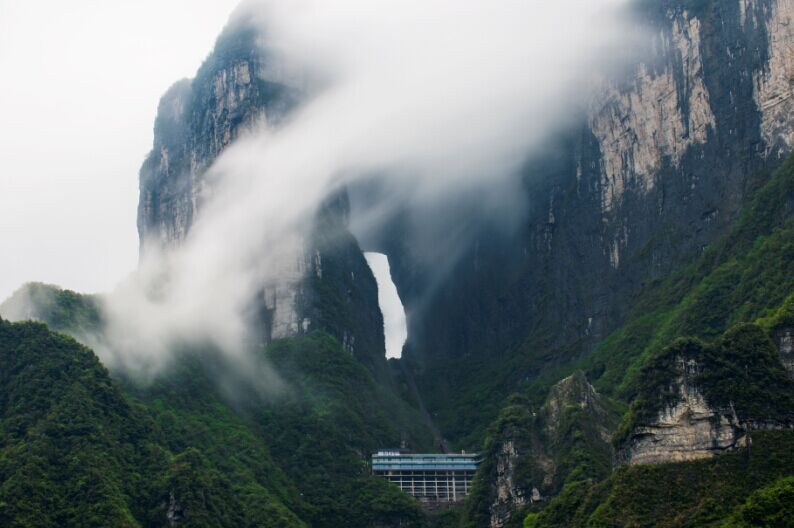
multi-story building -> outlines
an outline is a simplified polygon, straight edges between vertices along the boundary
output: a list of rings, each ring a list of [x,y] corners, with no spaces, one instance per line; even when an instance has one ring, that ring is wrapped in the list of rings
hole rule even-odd
[[[384,478],[396,484],[403,490],[423,502],[460,502],[469,492],[472,480],[480,460],[479,455],[467,453],[455,454],[423,454],[405,453],[398,450],[382,450],[372,455],[372,470],[374,475]]]

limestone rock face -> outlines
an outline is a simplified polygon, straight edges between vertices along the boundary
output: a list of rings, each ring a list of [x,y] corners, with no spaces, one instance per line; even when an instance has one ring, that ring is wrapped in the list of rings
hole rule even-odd
[[[745,17],[744,23],[753,26],[760,25],[765,28],[768,41],[768,59],[761,69],[755,72],[753,77],[755,84],[755,99],[762,117],[761,122],[761,133],[766,145],[768,155],[780,158],[787,154],[794,146],[794,132],[790,124],[794,118],[794,41],[794,0],[777,0],[768,4],[751,0],[741,0],[743,12],[759,13],[748,19]]]
[[[602,176],[601,197],[605,212],[613,209],[629,185],[646,192],[654,186],[654,177],[667,159],[673,167],[678,167],[686,151],[694,144],[704,144],[715,131],[717,124],[706,79],[707,72],[704,64],[703,22],[700,17],[670,2],[667,11],[668,24],[661,27],[653,42],[657,62],[645,62],[638,65],[627,83],[606,87],[595,100],[589,116],[589,125],[599,144]],[[794,98],[794,0],[738,0],[739,29],[745,36],[764,36],[762,59],[752,70],[754,102],[761,116],[760,131],[768,155],[782,157],[794,148]],[[734,61],[732,46],[726,49],[728,59]],[[729,7],[722,16],[730,18]]]
[[[666,157],[676,168],[689,147],[696,143],[702,144],[707,142],[709,131],[716,128],[716,121],[710,105],[709,93],[704,81],[701,53],[701,21],[685,12],[673,14],[669,33],[663,30],[655,40],[656,47],[660,50],[659,65],[639,64],[628,84],[623,86],[608,86],[596,100],[589,119],[589,125],[598,143],[601,154],[601,200],[604,213],[614,210],[628,187],[632,186],[643,193],[654,187],[656,175]]]
[[[177,500],[172,489],[169,493],[169,499],[166,512],[166,518],[169,527],[177,526],[182,523],[185,516],[184,508]]]
[[[293,80],[280,75],[277,61],[258,44],[256,31],[253,27],[241,26],[227,29],[219,38],[214,52],[201,67],[194,79],[178,81],[161,99],[155,124],[154,147],[140,170],[140,197],[138,215],[138,227],[142,252],[151,244],[163,247],[173,247],[183,241],[201,207],[202,196],[209,191],[204,176],[207,169],[224,148],[253,125],[278,124],[300,98],[300,86],[290,84]]]
[[[658,464],[710,458],[726,452],[749,447],[752,442],[752,431],[790,429],[793,425],[790,406],[794,387],[774,355],[774,347],[764,330],[756,325],[746,324],[730,329],[718,344],[706,345],[695,340],[679,340],[666,349],[646,373],[648,385],[632,407],[632,429],[621,443],[617,456],[618,464]],[[748,374],[748,364],[761,365],[752,375]]]
[[[212,183],[206,176],[208,168],[230,143],[253,128],[277,126],[299,103],[303,95],[301,78],[292,74],[277,55],[262,45],[258,25],[237,19],[222,32],[213,51],[193,78],[176,82],[161,99],[154,129],[154,144],[140,171],[140,195],[138,211],[138,226],[141,254],[154,250],[170,251],[183,243],[196,219],[201,215],[203,203],[212,193]],[[286,242],[275,265],[275,279],[251,292],[252,318],[257,327],[257,337],[262,343],[306,333],[314,329],[326,331],[337,337],[349,352],[369,366],[385,371],[383,325],[377,299],[377,285],[358,245],[347,229],[349,206],[345,190],[329,198],[306,231],[305,239]]]
[[[299,96],[299,89],[277,75],[275,61],[258,43],[256,30],[243,24],[239,27],[226,29],[219,39],[215,50],[200,68],[195,79],[178,81],[163,97],[158,108],[153,149],[141,168],[138,219],[141,253],[155,249],[167,251],[178,246],[183,242],[202,207],[202,199],[212,191],[204,176],[209,166],[230,143],[255,124],[266,126],[268,121],[275,123],[286,115]],[[310,319],[301,305],[307,246],[300,242],[295,247],[289,262],[282,263],[278,281],[263,286],[262,300],[264,319],[261,335],[263,341],[296,335],[309,327]]]
[[[540,480],[547,486],[552,485],[555,474],[555,464],[545,451],[540,438],[529,431],[523,431],[512,437],[508,436],[505,440],[499,443],[494,452],[495,470],[494,479],[491,484],[493,488],[492,502],[489,507],[491,528],[501,528],[511,519],[516,509],[537,502],[541,502],[544,498],[538,488],[540,484],[534,485],[525,481],[525,476],[521,473],[527,471],[520,466],[526,466],[531,457],[531,463],[540,469],[541,476]]]
[[[488,455],[493,468],[490,484],[492,490],[489,506],[491,528],[501,528],[524,506],[543,501],[557,493],[574,467],[566,467],[566,459],[573,449],[588,449],[596,459],[602,454],[605,472],[612,456],[609,445],[610,429],[614,422],[601,397],[581,372],[577,372],[555,384],[551,390],[546,403],[538,413],[519,406],[509,407],[498,438]],[[581,444],[576,444],[572,436],[579,437]]]
[[[526,504],[528,500],[532,500],[531,496],[526,496],[525,490],[517,485],[515,474],[517,460],[520,454],[520,450],[516,448],[515,441],[509,440],[500,445],[496,454],[496,499],[491,508],[490,527],[502,527],[510,518],[510,509],[508,505],[520,506]]]
[[[604,442],[609,442],[611,433],[608,427],[609,421],[608,412],[604,405],[602,398],[595,389],[587,380],[582,372],[579,371],[565,378],[552,387],[545,409],[548,417],[546,426],[551,437],[555,437],[563,433],[560,429],[563,415],[568,406],[576,406],[586,414],[594,418],[594,422],[599,436]]]
[[[741,423],[734,412],[711,408],[692,380],[692,376],[697,375],[699,366],[695,361],[677,358],[677,367],[679,376],[675,383],[678,388],[678,399],[664,408],[652,423],[637,427],[631,434],[627,447],[621,451],[619,458],[622,462],[630,464],[639,464],[675,462],[708,458],[729,450],[748,446],[748,434],[746,426]]]

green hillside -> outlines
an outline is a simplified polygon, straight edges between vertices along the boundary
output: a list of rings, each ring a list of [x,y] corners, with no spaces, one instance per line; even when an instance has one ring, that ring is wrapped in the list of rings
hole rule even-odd
[[[540,408],[554,383],[580,368],[604,397],[616,406],[631,404],[613,438],[618,444],[638,422],[657,413],[674,394],[670,393],[676,355],[694,358],[708,367],[698,381],[708,402],[716,406],[733,407],[742,419],[791,421],[794,416],[794,382],[781,363],[778,351],[770,338],[776,330],[794,326],[794,267],[794,158],[790,158],[772,173],[757,174],[747,201],[727,236],[705,250],[698,259],[666,278],[647,285],[637,299],[626,323],[601,343],[593,355],[546,372],[526,384],[522,396],[531,408]],[[753,492],[766,496],[761,488],[770,485],[778,478],[794,475],[794,467],[786,453],[794,444],[794,431],[753,435],[753,460],[737,453],[724,459],[661,466],[623,468],[602,481],[605,475],[571,473],[559,496],[547,504],[533,506],[527,526],[702,526],[684,519],[706,517],[712,522],[742,518],[735,510]],[[485,446],[493,445],[501,437],[505,418],[516,415],[515,403],[509,403],[491,428]],[[473,522],[488,506],[476,492],[470,499],[463,522]],[[689,494],[675,495],[680,486],[657,483],[683,481],[698,473]],[[531,430],[533,419],[521,420],[524,431]],[[656,487],[652,502],[646,502],[648,488]],[[714,501],[722,503],[715,513],[710,513]],[[517,475],[528,484],[532,477]],[[490,467],[487,459],[482,471]]]
[[[378,386],[368,371],[345,353],[333,338],[320,334],[275,344],[263,354],[284,382],[282,394],[263,396],[255,384],[226,377],[235,388],[217,383],[218,365],[211,353],[192,355],[161,380],[142,388],[128,380],[114,381],[89,349],[37,322],[0,324],[0,525],[12,527],[57,526],[164,526],[176,520],[180,526],[367,526],[378,525],[424,526],[424,515],[414,501],[394,487],[369,475],[365,461],[373,448],[399,443],[402,429],[412,411]],[[421,427],[416,427],[416,442],[429,441]]]

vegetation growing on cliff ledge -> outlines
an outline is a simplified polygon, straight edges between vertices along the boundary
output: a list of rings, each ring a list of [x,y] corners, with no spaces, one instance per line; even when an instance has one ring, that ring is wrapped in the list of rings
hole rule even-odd
[[[556,384],[543,406],[535,408],[525,396],[514,394],[490,429],[483,454],[483,462],[475,478],[471,495],[466,502],[462,526],[474,528],[488,525],[496,507],[500,518],[508,519],[505,527],[519,526],[528,509],[541,507],[537,499],[544,500],[557,494],[561,489],[578,482],[590,482],[606,478],[610,473],[613,454],[609,441],[609,432],[614,428],[621,410],[620,406],[597,394],[580,371]],[[521,496],[525,501],[521,506],[504,501],[505,487],[514,487],[506,492]],[[504,477],[501,490],[495,489],[498,476]]]
[[[676,398],[676,357],[698,360],[701,370],[694,378],[709,404],[728,412],[732,406],[741,420],[791,423],[794,418],[794,384],[769,336],[774,331],[793,326],[794,273],[790,270],[794,257],[794,220],[790,204],[794,193],[794,158],[790,158],[771,174],[763,173],[752,179],[744,208],[727,235],[702,253],[696,260],[666,278],[649,284],[635,301],[634,310],[624,325],[602,342],[593,355],[547,372],[526,384],[525,396],[533,407],[547,395],[555,381],[581,367],[604,395],[632,404],[614,438],[619,443],[637,424],[653,418],[665,405]],[[529,515],[528,526],[544,526],[623,525],[695,526],[662,510],[669,509],[705,515],[712,500],[723,500],[727,506],[715,520],[727,519],[733,508],[770,479],[789,475],[791,470],[770,469],[761,480],[735,475],[731,472],[748,470],[737,462],[743,455],[731,455],[730,462],[701,462],[671,466],[624,469],[595,486],[593,481],[571,479],[561,490],[558,497]],[[669,485],[657,486],[660,479],[685,482],[688,475],[707,468],[716,468],[697,493],[679,498]],[[659,512],[642,512],[642,503],[626,503],[623,495],[642,497],[648,485],[670,494],[667,499],[657,496]],[[755,431],[752,448],[755,467],[772,468],[777,451],[758,450]],[[778,437],[771,433],[762,433],[773,446],[792,445],[785,431]],[[475,493],[469,514],[471,519],[488,507]],[[733,490],[723,480],[741,480],[741,492]],[[707,494],[710,485],[721,491],[713,499]],[[518,480],[520,486],[530,481]]]
[[[759,183],[729,234],[713,246],[706,249],[702,256],[668,278],[650,285],[638,298],[632,314],[624,325],[605,340],[591,357],[582,362],[585,369],[595,380],[595,386],[607,393],[630,399],[636,394],[639,371],[657,351],[679,337],[690,336],[711,339],[718,337],[734,324],[762,319],[776,313],[794,292],[794,275],[791,271],[791,264],[794,260],[794,224],[787,197],[794,196],[794,158],[789,158],[773,175]]]
[[[794,473],[794,431],[768,431],[755,433],[751,452],[734,453],[707,460],[659,465],[630,466],[619,469],[607,479],[597,484],[577,483],[568,486],[540,512],[531,514],[526,518],[524,526],[528,528],[611,526],[695,527],[717,525],[733,526],[754,514],[761,518],[774,519],[789,509],[788,504],[778,508],[774,506],[791,493],[790,478]],[[787,526],[761,523],[750,526]]]
[[[638,425],[652,423],[664,408],[677,402],[679,398],[677,380],[686,374],[687,381],[700,391],[709,405],[726,415],[736,414],[741,422],[794,423],[794,383],[782,364],[776,348],[763,328],[755,324],[744,323],[733,326],[718,340],[711,344],[696,339],[682,338],[661,350],[641,371],[637,394],[626,417],[616,435],[616,442],[620,442]],[[690,371],[685,374],[681,369]]]

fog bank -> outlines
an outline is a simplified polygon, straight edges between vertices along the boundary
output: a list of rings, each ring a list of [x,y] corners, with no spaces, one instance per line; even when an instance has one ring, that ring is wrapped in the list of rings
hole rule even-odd
[[[476,194],[482,211],[504,215],[519,209],[512,177],[528,157],[580,115],[595,80],[619,68],[631,38],[623,0],[561,0],[557,1],[495,0],[491,2],[392,0],[299,0],[246,2],[236,11],[231,24],[255,23],[261,28],[262,45],[293,71],[302,72],[306,101],[276,128],[264,123],[228,147],[205,175],[208,193],[185,242],[175,251],[146,253],[138,272],[107,299],[108,341],[100,352],[110,364],[154,373],[168,362],[170,350],[183,345],[210,343],[236,361],[245,362],[251,297],[264,286],[299,281],[296,269],[318,205],[331,193],[362,180],[375,178],[402,199],[424,204],[426,209],[459,193]]]

